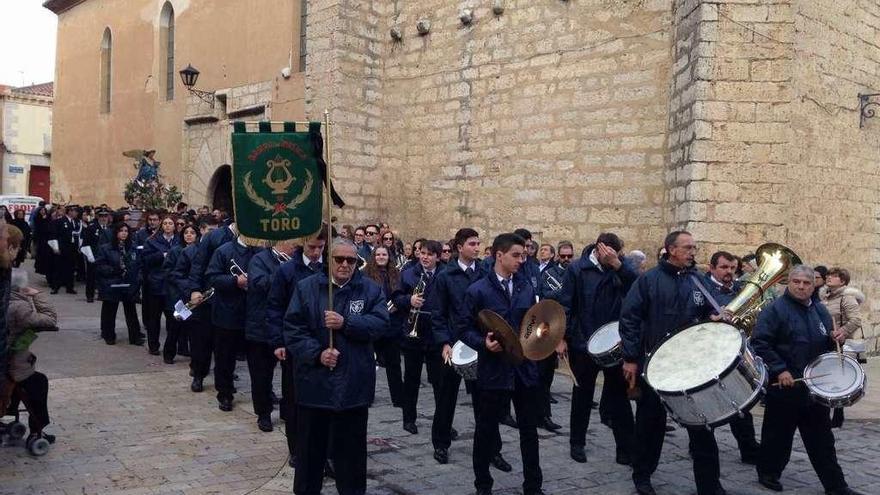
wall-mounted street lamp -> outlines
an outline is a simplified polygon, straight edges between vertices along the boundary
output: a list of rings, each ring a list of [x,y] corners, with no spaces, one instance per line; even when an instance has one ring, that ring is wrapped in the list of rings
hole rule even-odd
[[[214,92],[198,90],[194,88],[200,72],[189,63],[187,67],[179,71],[182,81],[187,90],[209,105],[213,110],[214,106],[215,98]]]
[[[878,107],[880,107],[880,93],[876,93],[872,94],[858,94],[859,101],[860,121],[860,128],[863,128],[866,120],[875,117],[876,112]]]

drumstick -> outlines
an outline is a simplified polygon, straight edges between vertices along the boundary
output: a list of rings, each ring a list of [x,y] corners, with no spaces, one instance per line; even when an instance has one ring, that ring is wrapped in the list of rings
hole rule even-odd
[[[836,345],[837,349],[837,352],[839,356],[841,368],[841,371],[843,371],[845,366],[844,361],[844,355],[843,355],[841,346],[840,342],[836,339],[835,340]]]
[[[579,387],[578,381],[577,380],[568,360],[567,354],[561,354],[560,356],[561,360],[565,366],[570,375],[575,386]]]
[[[805,377],[794,379],[793,382],[795,382],[810,381],[829,376],[831,376],[830,372],[829,374],[819,375],[818,375],[811,377]],[[770,385],[774,386],[781,387],[781,384],[778,382],[776,382]]]

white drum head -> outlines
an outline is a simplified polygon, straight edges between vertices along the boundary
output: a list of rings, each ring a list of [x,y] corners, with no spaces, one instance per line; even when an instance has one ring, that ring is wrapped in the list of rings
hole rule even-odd
[[[744,338],[738,329],[729,324],[721,322],[705,322],[685,328],[664,342],[650,358],[646,372],[646,379],[655,390],[667,392],[681,392],[709,382],[723,373],[739,355],[743,344]]]
[[[477,360],[479,354],[474,349],[469,347],[461,341],[457,341],[453,347],[451,361],[457,365],[464,365]]]
[[[620,344],[621,340],[619,333],[619,321],[613,321],[602,326],[591,336],[588,342],[588,353],[595,355],[601,355],[608,352]]]
[[[808,388],[819,395],[830,399],[845,398],[849,396],[861,386],[864,378],[864,371],[856,360],[848,356],[843,356],[843,366],[841,366],[841,357],[836,353],[827,353],[820,356],[809,365],[804,372]]]

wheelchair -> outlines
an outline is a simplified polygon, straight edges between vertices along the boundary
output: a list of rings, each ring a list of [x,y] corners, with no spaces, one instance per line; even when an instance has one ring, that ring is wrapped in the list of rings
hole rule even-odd
[[[20,406],[27,403],[24,392],[18,387],[14,385],[8,393],[8,401],[9,405],[4,416],[0,416],[0,446],[5,447],[19,445],[28,433],[28,428],[21,420],[21,413],[27,412],[26,406],[23,410]],[[44,433],[36,435],[29,435],[24,442],[25,449],[33,456],[43,456],[47,454],[52,443],[54,443],[55,437]],[[4,422],[3,418],[11,418],[11,422]]]

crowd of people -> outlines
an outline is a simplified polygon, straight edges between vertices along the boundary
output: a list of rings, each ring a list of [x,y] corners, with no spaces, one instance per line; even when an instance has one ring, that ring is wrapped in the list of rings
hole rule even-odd
[[[220,411],[235,408],[235,361],[247,360],[258,429],[273,431],[271,413],[276,402],[287,428],[290,465],[295,467],[294,494],[319,494],[324,476],[333,475],[340,494],[365,494],[368,408],[374,400],[377,365],[384,369],[392,404],[401,410],[402,430],[418,435],[419,389],[424,368],[435,399],[430,433],[436,462],[448,464],[462,376],[450,365],[453,348],[459,340],[478,353],[476,379],[465,379],[465,390],[472,396],[474,427],[472,461],[477,494],[491,494],[494,482],[490,467],[509,473],[513,468],[501,453],[500,424],[518,429],[525,495],[544,494],[537,427],[557,432],[550,390],[560,358],[570,360],[574,381],[570,411],[570,456],[577,463],[587,463],[586,438],[592,408],[613,432],[615,462],[630,469],[635,489],[641,495],[655,494],[651,483],[669,426],[662,401],[642,376],[647,355],[665,335],[692,322],[725,318],[699,292],[724,305],[732,300],[759,263],[754,254],[712,253],[706,271],[695,268],[696,239],[685,231],[671,232],[664,240],[653,269],[643,251],[627,251],[621,237],[607,231],[578,252],[573,242],[538,243],[525,228],[498,235],[487,247],[477,230],[462,227],[451,240],[417,239],[407,244],[388,224],[326,226],[307,238],[256,248],[240,238],[233,216],[223,211],[193,210],[182,204],[173,212],[147,212],[142,226],[133,226],[127,212],[73,207],[35,210],[28,233],[15,222],[24,217],[16,211],[7,228],[18,230],[16,247],[26,252],[32,239],[37,272],[45,275],[53,295],[63,287],[72,294],[79,276],[84,281],[87,301],[101,300],[101,337],[108,346],[116,344],[115,317],[122,303],[130,343],[173,363],[178,355],[190,357],[191,392],[202,393],[213,363],[213,385]],[[848,487],[836,457],[831,427],[843,424],[843,412],[811,402],[799,379],[810,360],[857,335],[861,328],[860,306],[865,296],[849,286],[850,274],[844,268],[793,266],[785,283],[764,293],[768,300],[750,340],[779,387],[768,387],[760,443],[748,411],[729,422],[744,463],[755,464],[761,485],[781,492],[780,477],[790,455],[794,429],[799,429],[811,461],[827,493],[834,495],[859,493]],[[568,322],[564,339],[548,359],[510,364],[498,336],[480,329],[476,315],[487,308],[518,330],[526,311],[541,299],[557,300],[565,310]],[[712,429],[686,426],[698,495],[723,495],[718,449]],[[607,368],[595,362],[586,348],[589,339],[601,326],[619,320],[623,362]],[[38,328],[54,327],[54,316],[30,288],[16,287],[6,322],[11,333],[14,301],[29,297],[43,322],[23,325]],[[276,367],[281,367],[281,395],[277,398],[272,385]],[[599,402],[593,399],[598,373],[605,375]],[[16,250],[8,266],[22,262]],[[166,339],[159,342],[163,315]]]

